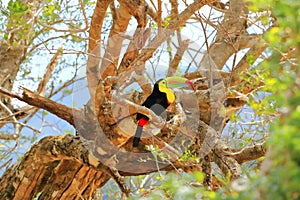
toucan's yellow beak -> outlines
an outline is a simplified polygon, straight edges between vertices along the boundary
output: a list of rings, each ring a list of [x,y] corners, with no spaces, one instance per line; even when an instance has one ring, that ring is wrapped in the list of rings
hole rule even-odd
[[[175,88],[186,87],[190,87],[190,88],[194,89],[194,84],[190,80],[185,78],[179,77],[173,76],[175,77],[169,77],[165,78],[166,82],[166,86],[169,88]]]

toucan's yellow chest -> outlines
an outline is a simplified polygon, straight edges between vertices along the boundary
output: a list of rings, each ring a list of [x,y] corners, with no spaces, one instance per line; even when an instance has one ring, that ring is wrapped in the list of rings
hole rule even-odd
[[[159,91],[165,93],[167,98],[168,103],[170,104],[174,102],[175,100],[175,95],[173,91],[171,89],[167,88],[165,84],[159,84]]]

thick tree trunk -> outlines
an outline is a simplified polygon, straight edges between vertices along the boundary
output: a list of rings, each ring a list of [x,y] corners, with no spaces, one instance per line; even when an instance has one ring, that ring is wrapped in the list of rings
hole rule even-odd
[[[4,173],[0,181],[0,199],[5,200],[30,200],[37,196],[41,199],[49,200],[50,199],[66,200],[75,199],[91,199],[97,189],[107,182],[110,176],[105,171],[105,167],[96,169],[95,167],[90,166],[89,153],[79,138],[69,135],[63,135],[65,136],[51,137],[46,137],[32,147],[25,155],[22,160]]]

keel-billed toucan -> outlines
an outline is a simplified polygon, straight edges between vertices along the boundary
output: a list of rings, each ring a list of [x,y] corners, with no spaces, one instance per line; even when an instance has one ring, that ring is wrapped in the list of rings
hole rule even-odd
[[[148,96],[144,103],[141,105],[150,109],[157,115],[158,115],[162,114],[165,109],[171,104],[175,101],[175,95],[171,88],[175,88],[184,87],[188,86],[194,89],[194,87],[193,83],[189,80],[185,78],[179,77],[166,77],[168,78],[158,80],[155,84],[152,92],[150,96]],[[135,135],[133,139],[133,147],[137,147],[139,143],[142,132],[144,126],[148,123],[149,119],[148,117],[142,114],[138,113],[136,117],[138,124]]]

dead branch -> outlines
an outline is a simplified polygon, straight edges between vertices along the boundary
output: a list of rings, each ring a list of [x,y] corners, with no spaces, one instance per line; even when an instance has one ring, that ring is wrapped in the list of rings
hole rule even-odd
[[[22,96],[17,95],[1,87],[0,88],[0,93],[1,93],[10,97],[15,98],[24,102],[32,106],[46,110],[66,121],[70,123],[71,125],[75,126],[74,119],[74,114],[82,112],[79,109],[67,107],[68,106],[63,105],[44,97],[40,96],[40,95],[25,88],[23,88],[23,92]]]
[[[21,98],[19,95],[15,94],[8,90],[2,87],[0,87],[0,93],[1,93],[9,97],[13,98],[17,98],[17,99]]]
[[[63,45],[61,45],[58,49],[54,56],[52,58],[46,69],[46,72],[45,72],[43,77],[38,86],[37,93],[42,96],[46,95],[45,94],[46,89],[46,85],[48,82],[56,65],[58,64],[59,60],[60,59],[63,52]]]
[[[234,158],[239,164],[241,164],[245,162],[257,159],[265,155],[267,150],[265,142],[260,144],[256,144],[252,146],[248,146],[241,149],[232,149],[230,150],[234,153],[230,153],[230,156]]]

